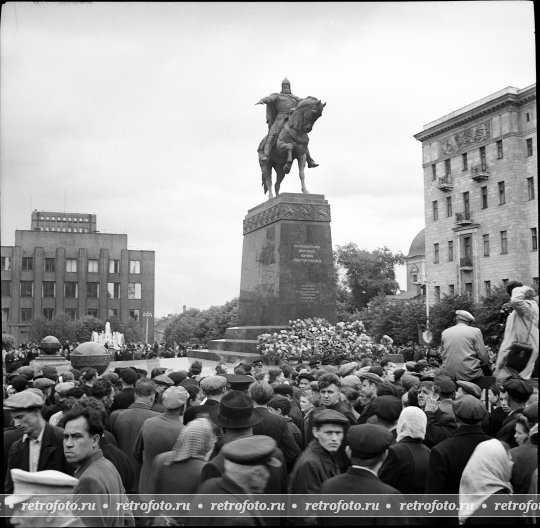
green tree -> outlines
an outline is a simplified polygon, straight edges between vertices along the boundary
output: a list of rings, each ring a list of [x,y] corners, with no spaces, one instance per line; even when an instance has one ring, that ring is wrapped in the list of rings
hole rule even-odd
[[[494,350],[498,349],[504,335],[504,325],[500,325],[500,311],[504,303],[509,302],[510,298],[504,285],[501,284],[491,290],[490,294],[482,298],[480,303],[477,308],[476,323],[482,330],[485,344],[490,346]]]
[[[475,316],[476,307],[472,300],[467,295],[451,296],[443,295],[441,301],[430,308],[429,321],[430,330],[432,334],[433,338],[431,345],[436,346],[440,345],[441,334],[445,329],[455,325],[455,311],[460,309],[468,311]]]
[[[55,316],[50,320],[40,317],[36,318],[29,329],[28,336],[31,341],[38,343],[46,336],[51,335],[55,337],[61,342],[68,340],[71,341],[76,341],[76,322],[72,321],[70,317],[63,313]]]
[[[85,316],[75,322],[75,340],[81,342],[86,342],[91,341],[91,336],[94,331],[99,333],[103,331],[105,327],[105,323],[99,319],[95,317],[91,316]]]
[[[350,243],[344,246],[338,246],[334,254],[335,262],[345,271],[346,283],[351,294],[353,306],[359,310],[367,307],[369,301],[381,293],[394,294],[399,288],[395,273],[395,266],[405,262],[404,256],[400,253],[393,254],[387,247],[379,248],[373,251],[358,248],[356,244]]]
[[[7,351],[11,350],[11,349],[15,348],[15,345],[16,341],[14,336],[5,332],[2,332],[2,348]]]

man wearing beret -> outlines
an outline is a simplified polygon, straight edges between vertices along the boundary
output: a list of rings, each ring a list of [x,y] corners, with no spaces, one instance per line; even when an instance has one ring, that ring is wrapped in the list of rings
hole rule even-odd
[[[517,443],[514,437],[516,423],[518,414],[522,413],[527,402],[534,390],[530,381],[517,377],[509,377],[504,381],[503,388],[507,394],[508,405],[510,410],[507,416],[503,421],[500,429],[497,435],[497,439],[506,443],[512,448],[517,447]]]
[[[313,438],[295,463],[289,482],[289,492],[295,494],[302,494],[319,493],[322,483],[330,478],[340,474],[345,470],[348,463],[341,448],[345,433],[349,425],[347,418],[340,412],[329,409],[325,409],[315,412],[312,423],[312,432]]]
[[[66,460],[63,450],[63,433],[60,428],[52,426],[46,422],[41,413],[44,401],[42,396],[28,389],[11,396],[4,401],[4,409],[10,411],[15,427],[22,431],[23,436],[12,444],[9,451],[7,462],[7,470],[5,478],[5,493],[13,493],[13,483],[11,479],[11,469],[15,468],[33,472],[50,469],[69,474],[73,474],[73,469]]]
[[[469,325],[476,320],[470,313],[464,310],[456,310],[456,324],[442,332],[441,339],[441,345],[442,369],[451,377],[455,379],[476,382],[483,376],[491,373],[489,356],[483,340],[481,330]]]
[[[330,478],[323,483],[320,489],[320,493],[325,495],[368,494],[376,495],[381,494],[396,495],[397,501],[404,501],[405,499],[398,490],[381,481],[378,476],[379,471],[387,455],[388,449],[394,440],[392,433],[382,426],[374,424],[363,424],[350,427],[346,437],[346,451],[352,464],[345,473]],[[356,524],[369,525],[408,524],[407,518],[390,518],[380,515],[372,518],[368,517],[356,518],[335,516],[331,517],[319,517],[318,522],[324,526],[334,526]]]
[[[454,413],[459,427],[451,437],[439,443],[431,449],[425,494],[459,494],[459,487],[462,473],[471,455],[478,444],[491,438],[482,431],[481,423],[487,412],[482,402],[473,396],[465,395],[458,400],[454,402]]]

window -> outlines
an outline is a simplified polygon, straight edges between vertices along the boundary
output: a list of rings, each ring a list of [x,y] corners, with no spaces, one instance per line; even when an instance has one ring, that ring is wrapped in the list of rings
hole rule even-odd
[[[435,286],[434,290],[435,292],[435,302],[438,303],[440,302],[441,298],[440,286]]]
[[[480,155],[481,170],[483,171],[487,171],[486,151],[485,147],[480,147],[479,151]]]
[[[133,274],[140,274],[140,261],[136,260],[132,260],[134,261],[130,261],[130,270],[129,272]]]
[[[23,297],[33,297],[33,282],[31,281],[21,281],[20,284],[20,296]]]
[[[533,155],[533,145],[532,138],[530,138],[526,140],[526,143],[527,157],[529,157]]]
[[[52,319],[54,316],[54,308],[44,308],[43,311],[43,317],[48,320],[52,320]]]
[[[22,260],[22,271],[32,271],[33,269],[33,257],[23,257]]]
[[[436,221],[438,220],[438,201],[436,200],[432,202],[433,212],[433,220]]]
[[[98,309],[88,309],[87,311],[87,315],[93,317],[98,317]]]
[[[431,166],[432,172],[432,180],[435,181],[437,177],[436,164],[432,164]]]
[[[502,279],[502,283],[505,288],[506,288],[507,284],[508,286],[509,280],[510,279]]]
[[[108,283],[108,297],[111,298],[116,299],[120,298],[120,283]]]
[[[505,204],[505,183],[503,180],[502,182],[498,182],[499,203],[499,205],[501,205]]]
[[[537,243],[537,228],[531,228],[531,233],[532,247],[532,251],[537,251],[538,248]]]
[[[502,159],[503,157],[503,144],[502,140],[498,140],[496,143],[497,153],[497,159]]]
[[[69,318],[70,320],[75,321],[77,318],[77,309],[75,308],[67,308],[65,309],[65,313]]]
[[[99,268],[97,259],[89,259],[88,262],[88,273],[98,273]]]
[[[452,217],[453,212],[452,211],[452,197],[450,196],[448,197],[446,197],[446,211],[447,217]]]
[[[129,317],[135,321],[139,321],[140,319],[140,310],[136,309],[130,309],[129,313]]]
[[[482,188],[481,186],[481,195],[482,209],[487,209],[488,207],[488,193],[487,186],[483,186]]]
[[[77,259],[66,259],[66,272],[77,272]]]
[[[462,170],[465,171],[468,169],[468,158],[467,153],[463,153],[462,156]]]
[[[445,175],[447,176],[451,174],[451,159],[447,159],[446,161],[445,159]]]
[[[68,298],[77,298],[78,294],[78,283],[76,282],[65,282],[65,297]]]
[[[451,262],[454,260],[454,248],[453,241],[448,241],[448,261]]]
[[[539,286],[539,277],[533,277],[533,285],[534,289],[538,292]]]
[[[534,200],[535,196],[534,185],[534,179],[533,177],[529,177],[530,178],[527,178],[528,198],[530,200]]]
[[[485,294],[486,296],[491,294],[491,281],[484,281],[484,288]]]
[[[2,321],[3,323],[7,323],[9,320],[9,308],[5,307],[7,308],[2,308]]]
[[[43,298],[55,298],[56,288],[56,283],[52,281],[45,281],[42,283],[43,291]]]
[[[141,283],[129,283],[128,286],[128,299],[141,299]]]
[[[45,258],[44,261],[44,271],[47,272],[55,272],[55,262],[56,262],[54,258]]]
[[[418,276],[415,272],[412,276],[412,281],[413,283],[417,283],[418,281]]]
[[[120,273],[120,260],[110,260],[109,263],[109,273]]]
[[[455,286],[452,284],[450,284],[449,287],[449,296],[453,297],[455,294]]]
[[[439,263],[439,245],[440,244],[436,243],[434,245],[434,263]]]
[[[472,237],[470,236],[464,236],[463,239],[464,256],[466,261],[471,261],[472,259]],[[468,266],[473,265],[471,264],[467,264]]]
[[[2,256],[0,260],[1,260],[0,266],[2,271],[10,271],[11,269],[11,257],[7,257]]]
[[[97,282],[88,282],[87,285],[87,297],[90,298],[98,298],[99,296],[99,283]]]
[[[489,256],[490,254],[490,247],[489,234],[484,234],[483,237],[483,244],[484,256]]]
[[[501,246],[501,254],[507,254],[508,252],[508,248],[507,231],[502,231],[500,232]]]
[[[1,283],[1,297],[11,297],[11,281],[9,280],[2,280]]]
[[[463,202],[464,212],[466,216],[470,215],[470,197],[469,192],[464,192],[463,195]]]
[[[528,111],[526,114],[526,121],[529,122],[530,120],[530,115]]]
[[[21,308],[20,312],[21,316],[20,320],[22,321],[20,322],[28,322],[32,321],[32,308]]]
[[[115,317],[113,318],[117,318],[119,317],[118,312],[119,314],[119,310],[117,309],[110,309],[108,310],[109,318]]]
[[[473,295],[473,293],[472,282],[468,282],[466,283],[465,284],[465,295],[472,299]]]

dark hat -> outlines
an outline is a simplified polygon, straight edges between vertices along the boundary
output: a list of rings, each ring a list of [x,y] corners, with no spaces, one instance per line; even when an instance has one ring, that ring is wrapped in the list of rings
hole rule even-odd
[[[319,411],[314,411],[313,419],[312,422],[313,426],[318,427],[325,424],[331,423],[341,425],[345,427],[349,425],[349,420],[341,413],[337,411],[329,409],[324,409]]]
[[[16,375],[18,376],[14,376],[11,380],[11,384],[16,391],[20,392],[24,390],[28,387],[28,383],[29,381],[27,377],[22,375]]]
[[[188,377],[188,375],[187,371],[176,371],[168,373],[168,377],[173,381],[175,385],[178,385]]]
[[[382,377],[384,374],[384,368],[378,365],[373,365],[375,366],[371,366],[368,372],[368,373],[372,373],[378,375],[376,376]]]
[[[302,378],[306,379],[311,382],[316,380],[315,379],[314,376],[310,373],[304,372],[298,373],[297,380],[303,379]]]
[[[475,424],[481,421],[487,413],[484,404],[479,399],[471,395],[467,394],[452,403],[454,412],[457,418],[458,418],[463,422],[467,424]]]
[[[229,386],[233,390],[244,391],[249,389],[249,386],[256,380],[252,376],[240,374],[226,374],[225,377]]]
[[[481,398],[481,388],[477,385],[474,383],[466,381],[458,380],[456,382],[458,386],[462,388],[464,392],[477,398]]]
[[[429,365],[428,361],[425,359],[421,359],[417,361],[416,364],[417,367],[420,366],[423,368],[428,367]]]
[[[372,383],[379,384],[383,382],[383,379],[378,375],[374,373],[370,372],[363,372],[358,375],[359,379],[361,380],[366,379],[370,381]]]
[[[197,389],[198,391],[199,387],[199,382],[197,379],[193,378],[185,378],[179,385],[179,386],[186,387],[193,387]]]
[[[131,367],[132,369],[136,371],[136,372],[139,376],[140,377],[146,377],[148,373],[148,371],[144,369],[136,367]]]
[[[55,382],[49,378],[43,377],[44,378],[34,379],[33,386],[34,388],[43,389],[50,387],[55,385]]]
[[[395,396],[387,395],[377,396],[373,401],[372,408],[374,413],[379,417],[386,421],[391,422],[397,421],[403,408],[401,400]]]
[[[386,428],[377,424],[364,424],[351,427],[347,433],[346,438],[346,444],[350,447],[353,456],[359,457],[364,459],[373,458],[382,454],[394,442],[394,435]]]
[[[309,362],[309,365],[312,366],[320,365],[321,364],[321,360],[317,358],[311,358]]]
[[[35,372],[33,368],[29,366],[26,366],[19,368],[19,374],[25,376],[30,380],[34,379],[35,373]]]
[[[410,372],[414,372],[416,368],[416,362],[412,361],[409,361],[405,363],[406,370]]]
[[[58,372],[56,366],[52,365],[44,365],[42,368],[42,372],[43,376],[52,380],[56,382],[58,374]]]
[[[139,377],[137,373],[131,368],[129,367],[125,367],[127,368],[123,368],[120,372],[120,376],[122,380],[123,381],[127,384],[134,384],[138,381]]]
[[[244,392],[236,390],[231,390],[224,395],[221,400],[217,412],[211,413],[211,418],[218,426],[230,429],[241,429],[251,427],[261,422],[263,418],[255,414],[252,400]]]
[[[538,422],[538,401],[527,406],[522,412],[523,415],[528,419],[529,423],[534,423]]]
[[[164,374],[160,375],[159,375],[152,379],[153,382],[160,385],[170,386],[174,386],[174,381],[168,376]]]
[[[338,374],[340,377],[344,377],[350,374],[355,371],[358,367],[356,362],[350,362],[340,366],[338,370]]]
[[[107,380],[113,384],[113,385],[119,381],[120,377],[117,373],[113,372],[107,372],[107,373],[101,375],[102,378]]]
[[[400,379],[402,385],[405,390],[409,390],[413,387],[417,386],[420,382],[419,378],[411,374],[412,373],[405,372]]]
[[[444,375],[440,375],[435,377],[433,381],[440,389],[441,393],[446,394],[450,394],[456,391],[456,385],[452,379],[448,376]]]
[[[532,384],[528,381],[518,377],[510,377],[505,380],[503,387],[511,398],[516,401],[522,403],[527,401],[534,390]]]
[[[395,369],[393,375],[394,373],[394,378],[395,382],[399,381],[403,375],[406,371],[405,369]]]
[[[4,409],[10,411],[29,410],[43,407],[45,402],[41,391],[35,391],[30,389],[26,389],[9,397],[5,400],[3,405]]]
[[[288,395],[292,396],[293,394],[293,386],[287,383],[283,383],[273,386],[273,388],[274,394],[279,395]]]
[[[262,435],[254,435],[252,436],[242,437],[227,443],[223,447],[221,451],[226,459],[238,464],[248,466],[265,465],[275,467],[281,467],[281,462],[272,456],[277,445],[274,439],[268,436]]]
[[[260,359],[258,359],[253,361],[253,366],[261,366],[263,365],[263,361]]]
[[[316,381],[309,382],[311,383],[309,385],[311,390],[318,392],[320,392],[319,385],[318,386],[318,381],[314,380]]]

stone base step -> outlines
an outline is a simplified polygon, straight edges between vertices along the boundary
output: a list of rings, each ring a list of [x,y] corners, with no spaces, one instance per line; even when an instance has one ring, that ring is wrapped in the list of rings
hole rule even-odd
[[[243,326],[239,327],[231,327],[227,328],[225,334],[224,339],[243,340],[257,340],[258,336],[264,334],[278,332],[278,333],[282,330],[288,328],[285,326]]]
[[[189,357],[197,359],[203,359],[213,361],[222,361],[234,364],[241,361],[250,362],[261,359],[266,362],[264,357],[257,353],[245,353],[233,351],[221,350],[213,350],[205,349],[193,350],[193,349],[189,351]]]

